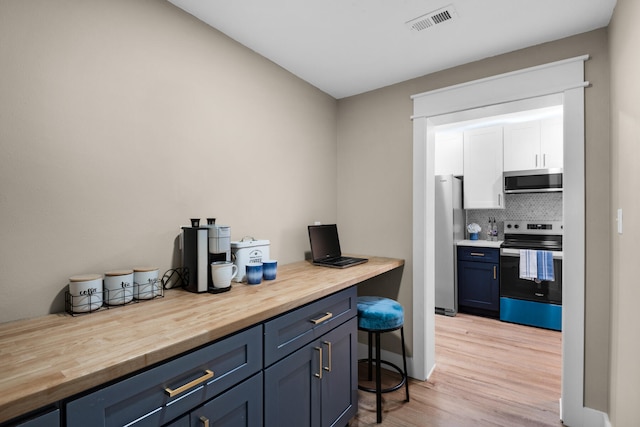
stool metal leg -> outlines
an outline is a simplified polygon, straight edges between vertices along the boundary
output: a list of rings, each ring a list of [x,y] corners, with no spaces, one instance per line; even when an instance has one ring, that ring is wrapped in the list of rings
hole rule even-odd
[[[373,381],[373,374],[375,374],[375,387],[368,387],[364,385],[358,384],[358,389],[376,394],[376,421],[379,425],[382,421],[382,394],[392,392],[399,389],[404,385],[406,398],[404,402],[409,402],[409,391],[407,371],[406,350],[406,345],[404,337],[404,329],[400,326],[401,341],[402,345],[403,369],[389,361],[382,360],[381,353],[381,334],[398,329],[392,329],[379,331],[375,330],[366,330],[368,334],[368,359],[358,359],[359,363],[367,361],[368,367],[368,381]],[[400,375],[401,379],[397,384],[384,388],[382,386],[382,364],[386,364],[392,369]],[[375,364],[375,373],[372,372],[372,364]],[[373,353],[373,345],[375,345],[375,359]],[[375,337],[371,336],[375,333]]]
[[[409,397],[409,384],[407,372],[407,368],[406,355],[405,345],[404,332],[403,328],[404,327],[400,328],[401,336],[402,351],[403,357],[403,364],[405,380],[406,396],[406,402],[409,402],[410,398]]]
[[[376,397],[377,423],[382,423],[382,411],[381,409],[382,405],[381,392],[382,388],[381,383],[381,367],[380,332],[375,332],[376,338]]]
[[[372,333],[370,330],[368,333],[368,381],[372,381]]]

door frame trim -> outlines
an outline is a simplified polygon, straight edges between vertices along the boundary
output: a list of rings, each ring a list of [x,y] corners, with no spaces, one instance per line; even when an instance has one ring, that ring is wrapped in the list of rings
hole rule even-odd
[[[584,55],[414,95],[413,134],[413,348],[412,371],[416,378],[425,380],[435,367],[434,263],[435,243],[433,235],[434,220],[434,124],[430,118],[446,114],[554,94],[562,94],[564,113],[564,190],[563,205],[564,226],[563,294],[562,387],[560,411],[563,420],[567,425],[582,426],[589,416],[583,404],[584,384],[585,218],[585,171],[584,90],[589,84],[584,78],[584,63],[590,56]]]

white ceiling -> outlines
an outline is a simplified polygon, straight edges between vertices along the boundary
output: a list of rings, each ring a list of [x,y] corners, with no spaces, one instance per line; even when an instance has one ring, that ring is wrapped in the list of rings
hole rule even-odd
[[[607,26],[617,0],[168,0],[172,3],[337,99],[365,92],[455,66]],[[420,31],[411,30],[406,22],[444,7],[456,10],[453,18]]]

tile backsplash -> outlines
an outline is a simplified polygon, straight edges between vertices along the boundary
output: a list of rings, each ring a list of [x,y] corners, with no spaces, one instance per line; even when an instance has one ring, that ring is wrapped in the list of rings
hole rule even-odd
[[[546,220],[561,221],[563,217],[562,207],[563,201],[563,192],[550,192],[543,193],[505,194],[505,209],[484,209],[466,210],[466,225],[475,222],[483,228],[480,234],[480,239],[485,239],[488,222],[489,217],[495,218],[498,225],[499,234],[497,239],[502,240],[504,237],[504,220],[516,220],[529,221]]]

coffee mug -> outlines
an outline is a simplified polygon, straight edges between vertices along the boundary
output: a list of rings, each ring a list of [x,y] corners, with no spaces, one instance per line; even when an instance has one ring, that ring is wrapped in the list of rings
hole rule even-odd
[[[263,279],[266,280],[273,280],[276,278],[277,266],[277,261],[275,260],[264,260],[262,261],[263,267]]]
[[[99,309],[103,303],[103,289],[102,276],[98,274],[88,274],[69,277],[69,304],[71,311],[75,313],[93,311]]]
[[[237,275],[238,271],[238,267],[231,262],[225,261],[220,261],[211,263],[211,271],[213,286],[216,288],[225,288],[229,287],[233,278]]]
[[[260,284],[262,280],[263,272],[263,266],[262,262],[251,262],[246,265],[246,275],[248,284]]]
[[[159,283],[158,276],[159,272],[158,268],[152,267],[135,267],[133,271],[134,273],[134,277],[133,294],[135,299],[150,299],[161,294],[161,284]]]
[[[105,302],[109,305],[122,305],[131,302],[133,299],[133,270],[116,270],[116,271],[105,272],[104,284],[105,294]]]

